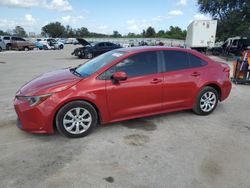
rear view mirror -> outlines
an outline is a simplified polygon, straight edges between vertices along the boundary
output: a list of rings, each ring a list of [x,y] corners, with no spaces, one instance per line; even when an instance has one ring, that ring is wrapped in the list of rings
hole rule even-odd
[[[115,81],[119,81],[117,82],[122,81],[123,81],[127,79],[127,74],[124,72],[117,72],[113,74],[111,78]]]

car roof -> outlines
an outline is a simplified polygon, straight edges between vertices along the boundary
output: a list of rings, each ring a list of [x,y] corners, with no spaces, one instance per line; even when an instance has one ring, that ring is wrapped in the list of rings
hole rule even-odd
[[[203,59],[204,60],[209,61],[213,61],[212,59],[203,54],[202,54],[195,50],[185,48],[177,47],[172,47],[156,46],[140,46],[142,47],[137,47],[121,48],[117,49],[117,51],[128,53],[132,53],[130,54],[137,53],[151,51],[163,51],[161,50],[170,51],[180,51],[190,53],[198,57]]]
[[[188,49],[177,47],[170,47],[154,46],[143,46],[139,47],[135,47],[123,48],[118,49],[119,51],[126,52],[137,52],[150,51],[154,50],[152,51],[163,50],[170,50],[185,51],[187,52],[191,50],[189,49]]]

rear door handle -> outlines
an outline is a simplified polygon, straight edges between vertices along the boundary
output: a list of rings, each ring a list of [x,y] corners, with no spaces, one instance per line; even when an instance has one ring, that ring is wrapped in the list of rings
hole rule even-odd
[[[196,72],[193,72],[191,75],[191,76],[196,77],[200,76],[200,73]]]
[[[161,79],[156,78],[151,81],[152,84],[156,84],[162,82],[162,79]]]

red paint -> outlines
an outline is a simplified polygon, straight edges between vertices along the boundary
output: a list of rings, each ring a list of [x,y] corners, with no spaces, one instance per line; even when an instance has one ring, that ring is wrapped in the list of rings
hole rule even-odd
[[[228,76],[229,69],[228,65],[218,63],[195,51],[179,48],[151,47],[153,48],[137,48],[119,49],[128,53],[125,56],[114,61],[89,77],[83,79],[72,74],[69,69],[65,69],[47,73],[40,76],[31,81],[21,88],[17,95],[28,96],[35,96],[52,93],[52,96],[36,106],[30,106],[28,102],[20,101],[15,98],[14,102],[15,108],[22,125],[22,129],[34,133],[53,133],[54,118],[60,107],[69,102],[75,100],[85,100],[95,105],[99,112],[102,124],[151,115],[187,109],[192,109],[197,95],[202,88],[208,85],[215,85],[221,89],[221,102],[227,98],[231,90],[231,83]],[[184,51],[194,54],[209,63],[205,66],[201,67],[169,72],[162,72],[150,75],[129,78],[115,83],[110,80],[100,80],[96,78],[103,73],[103,72],[123,59],[137,53],[148,51],[161,51],[168,50]],[[126,77],[126,73],[117,71],[116,76],[120,78]]]

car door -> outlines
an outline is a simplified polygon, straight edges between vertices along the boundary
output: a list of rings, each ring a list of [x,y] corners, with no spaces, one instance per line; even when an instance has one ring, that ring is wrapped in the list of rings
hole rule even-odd
[[[96,44],[94,52],[95,55],[97,56],[103,53],[105,53],[105,43],[103,42]]]
[[[106,52],[111,50],[116,49],[116,45],[112,43],[108,42],[106,44]]]
[[[120,120],[125,119],[129,117],[134,117],[139,116],[143,114],[150,114],[162,110],[162,85],[163,77],[161,73],[159,73],[159,65],[158,57],[159,57],[157,52],[143,52],[129,57],[123,60],[114,66],[109,69],[106,73],[107,78],[106,82],[106,86],[107,100],[110,116],[112,120]],[[128,76],[127,80],[114,83],[112,79],[110,79],[111,75],[116,72],[121,72],[119,71],[125,72]]]
[[[163,64],[165,68],[164,76],[163,91],[163,109],[165,110],[182,108],[191,107],[194,96],[197,91],[198,85],[200,78],[200,74],[199,70],[196,70],[190,67],[189,60],[189,55],[186,51],[171,50],[163,51]]]

